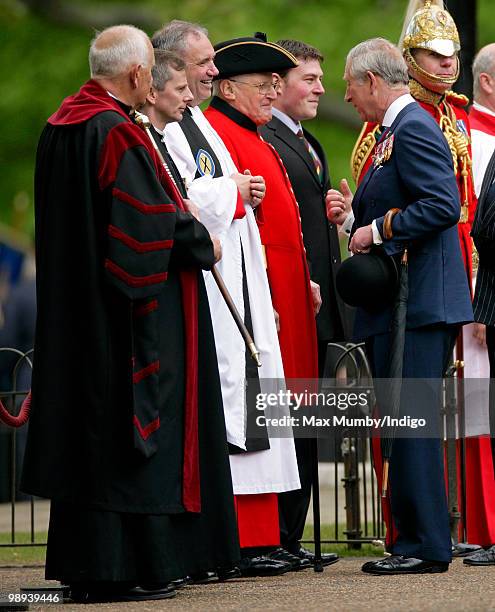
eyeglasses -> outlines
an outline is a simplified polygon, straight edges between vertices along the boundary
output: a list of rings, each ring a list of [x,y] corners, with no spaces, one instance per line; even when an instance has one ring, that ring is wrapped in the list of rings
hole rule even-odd
[[[258,84],[250,83],[234,79],[228,79],[228,80],[236,83],[243,84],[253,87],[257,88],[260,95],[265,95],[271,92],[272,90],[277,93],[280,83],[280,79],[276,79],[272,82],[266,81]]]

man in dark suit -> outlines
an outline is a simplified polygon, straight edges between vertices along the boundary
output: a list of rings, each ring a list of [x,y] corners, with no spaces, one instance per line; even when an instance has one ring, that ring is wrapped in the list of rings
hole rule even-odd
[[[323,74],[321,64],[323,57],[319,50],[302,42],[291,40],[280,40],[276,42],[296,57],[300,65],[282,73],[278,98],[273,103],[273,119],[260,130],[263,138],[273,145],[283,162],[292,185],[299,207],[304,240],[314,299],[320,304],[316,317],[318,348],[318,360],[319,376],[323,375],[328,342],[343,340],[344,305],[338,296],[335,285],[335,276],[340,264],[340,250],[336,226],[328,222],[325,210],[325,197],[330,185],[329,171],[325,154],[318,140],[301,125],[302,121],[312,119],[316,116],[320,97],[325,91],[322,82]],[[283,546],[291,552],[313,560],[313,553],[302,548],[300,544],[311,496],[312,474],[311,439],[295,439],[301,484],[300,490],[279,495],[279,507],[281,527],[281,539]],[[326,566],[338,560],[336,554],[325,554],[322,561]]]
[[[402,375],[404,379],[432,379],[431,386],[439,390],[442,376],[460,325],[472,319],[471,299],[462,261],[456,227],[461,208],[450,150],[435,120],[416,103],[409,93],[407,67],[398,49],[385,39],[372,39],[356,46],[348,54],[344,77],[347,83],[345,100],[355,107],[363,120],[377,122],[384,128],[372,163],[352,200],[354,222],[349,248],[354,253],[367,253],[379,247],[386,256],[397,256],[407,248],[409,267],[409,285]],[[392,546],[392,557],[364,564],[363,571],[374,574],[437,573],[447,571],[452,556],[440,436],[430,435],[419,438],[400,437],[399,430],[393,444],[390,466],[390,487],[392,516],[399,533]],[[362,303],[356,312],[355,335],[364,339],[375,377],[384,379],[389,375],[391,304],[373,312],[366,310],[371,296],[363,295]],[[405,393],[401,397],[400,416],[407,416],[418,408],[425,409],[428,422],[433,426],[438,414],[439,402],[426,392],[430,385],[418,380],[414,387],[415,396]],[[349,215],[345,204],[351,199],[333,190],[327,197],[329,218],[340,224]],[[385,403],[383,395],[378,395],[378,408],[382,411]]]
[[[337,294],[335,286],[335,276],[340,263],[339,241],[335,225],[328,222],[325,212],[325,197],[330,185],[329,169],[324,151],[317,139],[301,125],[302,121],[315,118],[320,96],[325,92],[322,82],[323,74],[321,64],[323,57],[319,50],[302,42],[291,40],[280,40],[276,42],[295,56],[299,62],[298,66],[289,70],[281,76],[279,95],[273,104],[273,119],[260,130],[263,138],[274,146],[283,161],[299,205],[304,241],[311,278],[314,284],[320,285],[321,307],[316,317],[320,376],[323,372],[328,342],[343,339],[344,306]]]

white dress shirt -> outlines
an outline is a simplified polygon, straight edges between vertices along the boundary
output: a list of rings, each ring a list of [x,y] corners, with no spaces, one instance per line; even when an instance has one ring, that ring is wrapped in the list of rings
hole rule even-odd
[[[390,128],[400,112],[408,105],[415,102],[414,98],[408,93],[397,98],[388,108],[385,113],[382,123],[383,128]],[[340,231],[350,236],[350,234],[354,220],[354,212],[351,210],[343,224],[341,226]],[[373,236],[373,243],[378,245],[383,243],[383,241],[377,227],[375,219],[371,225]]]

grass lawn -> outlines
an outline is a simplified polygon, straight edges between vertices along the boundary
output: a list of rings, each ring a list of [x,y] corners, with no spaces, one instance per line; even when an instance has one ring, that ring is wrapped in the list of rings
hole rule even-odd
[[[34,546],[6,547],[0,546],[0,566],[11,565],[37,565],[44,564],[46,550],[46,546]],[[26,532],[16,532],[16,543],[25,544],[30,543],[31,539],[30,533]],[[11,533],[0,533],[0,545],[11,543]],[[35,542],[46,542],[47,532],[37,532],[35,535]]]
[[[383,557],[383,547],[367,543],[361,545],[361,548],[351,548],[346,544],[322,544],[322,552],[336,552],[342,557],[367,557],[372,556]],[[335,540],[335,525],[331,524],[321,524],[321,540]],[[313,525],[307,525],[304,531],[303,540],[313,540]],[[344,531],[346,525],[339,525],[338,534],[338,539],[345,539]],[[314,549],[313,545],[306,545],[310,549]],[[371,534],[371,525],[369,531]]]
[[[13,565],[39,565],[44,564],[46,548],[45,546],[37,546],[7,547],[0,546],[0,566]],[[322,545],[323,552],[336,552],[341,556],[352,556],[356,557],[371,556],[383,556],[383,548],[369,544],[363,544],[360,549],[351,549],[345,544],[332,544],[330,545]],[[321,526],[322,539],[335,539],[335,526],[327,524]],[[16,537],[16,543],[30,543],[30,534],[26,532],[17,532]],[[0,533],[0,544],[6,544],[10,543],[11,539],[10,533]],[[313,526],[307,526],[304,533],[304,539],[312,540],[313,534]],[[35,536],[36,542],[46,542],[47,532],[37,532]],[[343,530],[346,528],[342,525],[339,529],[339,537],[343,537]],[[308,548],[313,548],[309,544]]]

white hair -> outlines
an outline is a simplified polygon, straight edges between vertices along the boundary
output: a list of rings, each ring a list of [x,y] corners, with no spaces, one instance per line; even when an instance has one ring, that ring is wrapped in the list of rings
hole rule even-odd
[[[480,89],[479,80],[481,73],[486,73],[495,78],[495,44],[491,44],[485,46],[479,51],[474,60],[472,69],[473,71],[473,91],[475,101],[481,93]]]
[[[131,25],[118,25],[106,29],[96,34],[90,46],[89,55],[91,78],[114,78],[126,73],[134,65],[150,66],[150,41],[145,32]]]
[[[407,85],[409,81],[408,69],[404,59],[398,48],[389,41],[383,38],[373,38],[358,44],[349,51],[346,62],[346,71],[354,78],[360,81],[365,80],[368,71],[380,77],[391,87],[402,85]]]

